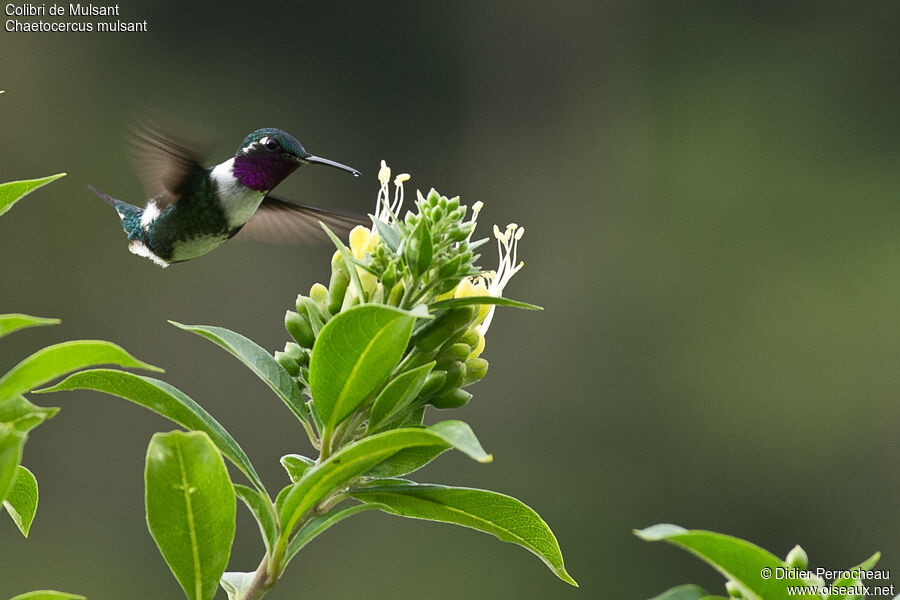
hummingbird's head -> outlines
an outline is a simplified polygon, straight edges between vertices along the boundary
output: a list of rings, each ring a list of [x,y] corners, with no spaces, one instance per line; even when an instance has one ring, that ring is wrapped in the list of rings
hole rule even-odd
[[[359,172],[345,165],[326,159],[310,155],[298,140],[282,130],[273,128],[263,128],[250,133],[241,144],[234,157],[234,176],[245,186],[253,190],[267,192],[276,186],[301,165],[310,163],[327,165],[347,171],[359,177]]]

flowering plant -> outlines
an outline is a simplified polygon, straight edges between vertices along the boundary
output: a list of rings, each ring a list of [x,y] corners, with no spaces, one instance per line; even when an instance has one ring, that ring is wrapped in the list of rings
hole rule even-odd
[[[451,448],[483,463],[492,461],[466,423],[453,419],[425,425],[426,410],[459,408],[473,397],[467,388],[485,376],[489,363],[481,357],[496,306],[539,308],[501,296],[510,278],[522,267],[516,252],[525,230],[515,224],[493,229],[501,259],[496,270],[486,271],[477,266],[477,249],[489,240],[472,240],[481,203],[469,208],[432,190],[401,217],[407,174],[396,176],[392,195],[390,169],[382,162],[379,191],[371,228],[359,227],[350,232],[348,246],[326,229],[336,246],[329,284],[315,283],[285,316],[285,326],[292,339],[274,356],[244,336],[221,327],[172,324],[209,339],[231,353],[267,383],[298,420],[317,455],[287,454],[280,459],[290,481],[273,497],[234,437],[195,401],[163,381],[120,370],[92,369],[77,372],[46,391],[90,389],[117,395],[163,415],[188,430],[156,434],[150,441],[145,468],[147,523],[158,548],[190,600],[211,600],[220,584],[231,600],[256,600],[273,587],[296,554],[330,526],[360,512],[374,509],[405,517],[459,524],[522,546],[536,555],[563,581],[577,585],[565,570],[558,542],[544,521],[530,508],[512,497],[486,490],[417,483],[404,478]],[[256,571],[225,573],[234,537],[236,497],[244,503],[257,520],[266,551]],[[231,461],[251,485],[233,482],[223,460]]]

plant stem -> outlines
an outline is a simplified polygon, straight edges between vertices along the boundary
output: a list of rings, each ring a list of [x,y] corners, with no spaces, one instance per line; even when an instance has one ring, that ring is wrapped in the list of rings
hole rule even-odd
[[[274,585],[274,581],[269,581],[268,570],[268,554],[264,555],[251,583],[244,593],[240,600],[258,600]]]

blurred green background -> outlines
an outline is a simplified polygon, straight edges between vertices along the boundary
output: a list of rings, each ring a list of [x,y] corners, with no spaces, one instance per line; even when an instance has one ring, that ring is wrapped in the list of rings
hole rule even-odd
[[[295,134],[312,152],[362,169],[360,180],[329,169],[306,167],[278,188],[287,197],[362,212],[374,206],[378,160],[414,175],[409,185],[485,203],[481,229],[515,220],[528,229],[519,249],[526,266],[507,289],[508,295],[546,306],[544,313],[503,310],[493,322],[486,353],[492,367],[469,406],[451,415],[468,420],[496,461],[485,467],[458,455],[442,457],[417,479],[495,489],[525,500],[553,527],[581,591],[562,584],[529,553],[468,530],[367,513],[327,532],[288,571],[270,598],[397,598],[423,587],[427,598],[647,598],[677,583],[696,582],[722,593],[720,576],[675,548],[641,542],[629,530],[665,521],[742,536],[782,555],[799,541],[817,566],[842,569],[881,549],[884,568],[900,569],[900,435],[900,117],[900,9],[896,2],[347,2],[333,3],[124,1],[120,1],[122,20],[149,20],[149,34],[0,33],[0,181],[68,172],[69,176],[28,198],[0,220],[0,311],[62,317],[64,325],[21,333],[0,342],[0,372],[45,344],[81,337],[109,339],[168,371],[164,377],[203,404],[240,440],[271,487],[286,481],[277,457],[306,449],[305,437],[270,391],[224,351],[166,324],[166,319],[231,327],[274,351],[284,345],[283,313],[314,281],[327,281],[330,250],[234,242],[203,258],[164,270],[129,253],[115,214],[87,190],[87,184],[140,204],[142,190],[122,149],[125,125],[142,106],[205,125],[222,136],[212,159],[223,160],[252,128],[276,126]],[[0,519],[0,598],[36,588],[58,588],[97,598],[181,598],[144,524],[142,468],[147,440],[171,424],[133,405],[99,394],[75,393],[33,398],[64,410],[33,434],[23,461],[39,477],[42,503],[29,541]],[[262,553],[255,525],[243,510],[230,568],[252,571]]]

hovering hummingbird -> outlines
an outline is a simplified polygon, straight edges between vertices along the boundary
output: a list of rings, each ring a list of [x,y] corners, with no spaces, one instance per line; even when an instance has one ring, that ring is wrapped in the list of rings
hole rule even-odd
[[[129,240],[129,250],[162,266],[194,259],[215,249],[243,230],[254,238],[283,241],[301,241],[311,235],[323,235],[319,220],[333,228],[346,230],[360,220],[322,209],[273,197],[268,193],[303,164],[322,164],[347,171],[358,177],[358,171],[340,163],[312,155],[293,137],[282,130],[271,128],[259,129],[249,134],[231,158],[212,167],[203,167],[196,151],[158,131],[148,128],[138,132],[135,139],[137,166],[150,198],[143,209],[111,197],[91,187],[93,191],[116,209]]]

